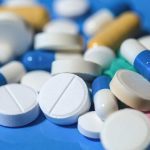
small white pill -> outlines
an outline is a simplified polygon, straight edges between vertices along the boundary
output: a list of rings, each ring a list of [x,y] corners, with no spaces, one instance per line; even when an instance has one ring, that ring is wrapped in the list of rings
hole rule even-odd
[[[34,89],[35,91],[40,92],[41,87],[48,81],[51,77],[50,73],[49,73],[45,71],[32,71],[28,73],[23,76],[21,80],[21,84],[28,86]]]
[[[91,104],[87,86],[86,85],[84,81],[79,77],[75,75],[71,74],[63,73],[65,74],[60,74],[52,77],[42,88],[38,97],[38,101],[42,111],[49,120],[57,124],[62,125],[67,125],[72,124],[77,122],[79,116],[83,114],[89,110]]]
[[[8,85],[0,87],[0,125],[10,127],[18,127],[26,125],[33,121],[38,117],[40,110],[38,104],[38,103],[36,100],[37,96],[35,91],[28,87],[22,85],[16,84],[8,84]]]
[[[99,118],[95,112],[96,111],[91,111],[93,112],[89,112],[79,117],[78,122],[78,129],[81,134],[89,138],[95,139],[99,139],[101,130],[102,130],[103,125],[103,121]]]
[[[85,61],[82,59],[75,59],[69,60],[69,59],[67,60],[57,60],[52,63],[52,71],[51,71],[53,75],[61,73],[73,73],[78,75],[84,79],[85,80],[92,80],[101,73],[101,66],[100,66],[96,64],[91,62]]]
[[[44,30],[43,28],[44,32],[55,33],[65,33],[74,34],[78,34],[79,32],[79,28],[77,24],[71,20],[67,19],[56,19],[58,20],[54,20],[45,25]]]
[[[88,11],[89,7],[89,4],[87,0],[56,0],[54,4],[54,9],[57,14],[64,17],[76,17],[80,16],[84,14]]]
[[[138,41],[148,49],[150,50],[150,35],[146,36],[144,36],[138,39]]]
[[[108,68],[115,57],[115,55],[112,49],[109,48],[104,46],[96,46],[98,47],[91,48],[86,51],[84,55],[84,59],[91,62],[95,63],[102,66],[103,70],[104,69]]]
[[[82,52],[83,50],[83,43],[82,39],[79,35],[75,35],[66,33],[48,33],[44,32],[42,33],[38,33],[35,37],[34,49],[35,48],[37,50],[41,49],[46,50],[44,49],[48,50],[65,51],[69,51]]]
[[[98,32],[99,32],[108,24],[112,21],[113,21],[114,17],[114,15],[107,9],[103,9],[99,11],[94,14],[87,19],[84,23],[83,29],[85,34],[89,36],[92,36]]]
[[[138,111],[130,109],[125,109],[114,113],[105,121],[102,132],[101,133],[101,140],[103,145],[105,149],[110,150],[144,150],[149,146],[150,140],[150,122],[147,116],[144,114]]]

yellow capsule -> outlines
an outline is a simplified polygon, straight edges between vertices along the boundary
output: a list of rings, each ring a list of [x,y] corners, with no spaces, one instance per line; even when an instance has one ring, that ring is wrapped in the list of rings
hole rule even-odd
[[[121,15],[111,23],[104,28],[103,31],[100,32],[94,37],[89,41],[88,46],[90,48],[96,46],[102,45],[107,46],[113,49],[115,49],[119,48],[120,44],[127,38],[131,37],[132,36],[136,33],[138,32],[140,25],[140,20],[138,16],[132,12],[127,12]]]
[[[0,13],[3,12],[11,12],[15,13],[19,15],[28,23],[36,30],[40,31],[43,27],[49,20],[49,16],[47,11],[42,7],[40,6],[20,7],[9,7],[4,6],[0,7]]]

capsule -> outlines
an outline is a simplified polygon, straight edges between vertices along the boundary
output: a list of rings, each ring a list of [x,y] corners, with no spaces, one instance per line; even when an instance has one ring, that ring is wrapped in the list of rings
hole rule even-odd
[[[150,50],[149,50],[146,48],[140,43],[135,39],[128,39],[122,43],[120,51],[121,55],[129,61],[134,67],[137,71],[138,72],[150,81]]]
[[[146,35],[148,36],[144,36],[138,39],[138,41],[148,49],[150,49],[150,35]]]
[[[48,13],[45,8],[44,8],[40,6],[31,6],[27,7],[26,5],[26,7],[24,6],[16,7],[18,6],[14,7],[9,7],[4,6],[0,7],[0,13],[7,12],[11,12],[16,14],[20,16],[30,25],[36,30],[38,31],[42,30],[42,29],[47,22],[49,21],[49,17]]]
[[[89,41],[88,46],[90,48],[96,46],[102,45],[107,46],[115,50],[118,48],[119,48],[120,44],[127,38],[133,36],[139,29],[140,21],[138,16],[132,12],[126,12],[120,16],[115,20],[103,29],[103,31],[101,31]]]
[[[115,97],[112,93],[109,88],[109,84],[111,80],[111,78],[107,76],[100,76],[98,77],[93,81],[92,86],[92,91],[93,95],[94,103],[95,110],[98,116],[103,120],[105,120],[109,115],[118,110],[118,106],[117,101]]]

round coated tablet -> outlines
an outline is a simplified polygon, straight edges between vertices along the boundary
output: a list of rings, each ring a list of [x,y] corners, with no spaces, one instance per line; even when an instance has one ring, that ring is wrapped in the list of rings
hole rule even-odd
[[[78,75],[84,79],[85,80],[92,80],[101,73],[101,66],[100,66],[96,64],[91,62],[85,61],[82,59],[75,59],[69,60],[70,59],[66,60],[57,60],[53,62],[52,67],[52,71],[51,71],[53,75],[61,73],[74,73]]]
[[[99,136],[103,126],[103,122],[97,115],[95,111],[91,111],[93,112],[89,112],[79,117],[78,122],[78,129],[81,134],[89,138],[95,139],[99,139]]]
[[[82,52],[83,48],[83,44],[82,39],[79,35],[75,35],[66,33],[48,33],[44,32],[42,33],[38,33],[35,37],[35,39],[34,48],[38,50],[44,49],[49,50],[56,50],[60,51],[62,50],[67,51],[71,51]]]
[[[34,89],[35,91],[40,92],[41,87],[49,80],[51,76],[50,73],[49,73],[45,71],[40,71],[41,70],[37,71],[32,71],[23,76],[21,80],[21,84],[28,86]]]
[[[38,103],[36,100],[37,96],[35,91],[28,87],[22,85],[16,84],[8,84],[8,85],[0,87],[0,125],[10,127],[16,127],[23,126],[35,120],[38,116],[40,111]]]
[[[79,28],[77,24],[71,20],[67,19],[56,19],[58,20],[54,20],[45,25],[44,30],[43,28],[44,32],[57,33],[65,33],[74,34],[78,34],[79,30]]]
[[[80,16],[84,14],[88,11],[89,7],[89,4],[87,0],[56,0],[54,4],[54,9],[57,14],[64,17],[75,17]]]
[[[86,85],[84,81],[79,77],[75,75],[71,74],[64,73],[52,77],[47,82],[41,89],[40,93],[38,96],[38,101],[41,109],[47,118],[51,121],[57,124],[62,125],[67,125],[72,124],[77,122],[79,116],[83,114],[89,110],[91,104],[87,86]]]
[[[125,110],[121,110],[113,114],[105,121],[102,132],[101,133],[101,140],[103,145],[105,149],[110,150],[145,150],[148,146],[150,142],[150,122],[146,115],[141,112],[135,110],[129,109],[123,109]]]
[[[138,39],[139,42],[143,45],[145,45],[143,46],[150,50],[150,35],[146,36],[144,36]]]
[[[143,111],[149,111],[150,109],[150,82],[144,78],[144,77],[137,73],[132,71],[126,70],[118,70],[110,83],[110,88],[113,94],[121,101],[127,105],[133,108]]]

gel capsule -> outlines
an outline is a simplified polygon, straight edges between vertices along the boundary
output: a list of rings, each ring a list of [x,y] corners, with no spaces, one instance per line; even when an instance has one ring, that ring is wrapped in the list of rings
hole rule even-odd
[[[118,110],[118,107],[117,102],[115,97],[112,93],[109,88],[109,84],[111,80],[111,78],[107,76],[101,76],[99,77],[98,77],[93,81],[92,86],[92,90],[94,101],[95,110],[98,116],[103,120],[105,120],[109,115]]]
[[[122,55],[125,58],[133,65],[134,65],[135,69],[142,75],[149,80],[150,80],[150,50],[146,50],[148,49],[146,48],[136,40],[134,39],[129,39],[127,40],[122,43],[120,51]]]

